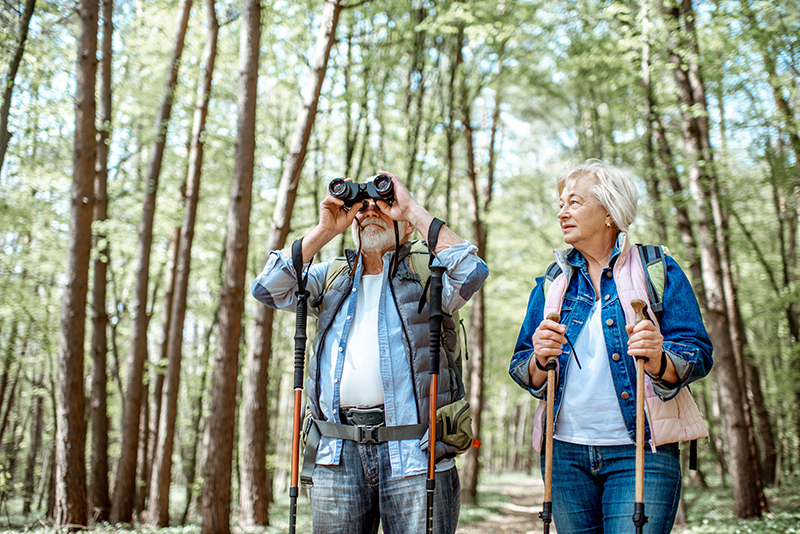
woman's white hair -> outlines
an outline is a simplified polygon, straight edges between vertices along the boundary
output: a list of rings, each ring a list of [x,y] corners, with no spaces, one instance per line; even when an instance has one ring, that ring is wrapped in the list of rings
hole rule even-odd
[[[563,174],[557,179],[557,187],[559,198],[566,187],[579,180],[586,178],[593,179],[590,191],[593,196],[610,215],[614,223],[620,231],[626,232],[634,220],[637,212],[638,192],[632,181],[622,170],[606,164],[598,159],[588,159],[587,161]]]

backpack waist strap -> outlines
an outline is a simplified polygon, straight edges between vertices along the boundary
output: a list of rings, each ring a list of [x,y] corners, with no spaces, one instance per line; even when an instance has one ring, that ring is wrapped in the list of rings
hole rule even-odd
[[[308,419],[307,441],[304,453],[302,470],[300,476],[303,487],[308,488],[313,487],[312,475],[316,460],[317,449],[322,436],[338,439],[345,439],[362,444],[372,444],[411,439],[420,439],[425,433],[428,425],[422,424],[391,426],[377,426],[349,425],[314,419]]]

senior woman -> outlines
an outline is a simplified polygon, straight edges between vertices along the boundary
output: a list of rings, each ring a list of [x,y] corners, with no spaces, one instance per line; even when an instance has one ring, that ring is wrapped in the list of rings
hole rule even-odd
[[[631,246],[626,233],[636,214],[638,194],[634,185],[622,171],[597,160],[590,160],[558,178],[559,222],[568,247],[554,252],[561,272],[551,284],[538,277],[531,295],[510,367],[511,378],[540,400],[546,396],[547,357],[557,357],[554,411],[552,498],[553,519],[558,533],[601,533],[616,534],[635,531],[632,519],[635,484],[636,379],[635,356],[645,360],[647,408],[644,503],[649,522],[643,527],[646,534],[670,533],[680,498],[681,476],[678,442],[708,434],[685,385],[706,376],[712,367],[712,349],[691,284],[674,259],[665,255],[666,276],[662,313],[634,325],[630,299],[646,293],[644,272],[637,248]],[[544,413],[537,412],[534,446],[540,451]],[[559,322],[544,318],[552,311],[560,312]]]

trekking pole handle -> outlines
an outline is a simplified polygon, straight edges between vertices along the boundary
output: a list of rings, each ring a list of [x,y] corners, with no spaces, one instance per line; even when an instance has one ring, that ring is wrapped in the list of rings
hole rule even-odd
[[[437,266],[431,266],[429,304],[430,351],[430,370],[431,374],[439,374],[440,351],[441,327],[443,315],[442,304],[442,291],[443,287],[442,278],[445,268]]]

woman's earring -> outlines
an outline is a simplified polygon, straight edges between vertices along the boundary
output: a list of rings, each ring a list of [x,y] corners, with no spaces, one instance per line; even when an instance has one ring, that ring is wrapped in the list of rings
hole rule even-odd
[[[606,221],[606,225],[604,225],[608,228],[611,228],[611,223],[608,221]]]

